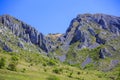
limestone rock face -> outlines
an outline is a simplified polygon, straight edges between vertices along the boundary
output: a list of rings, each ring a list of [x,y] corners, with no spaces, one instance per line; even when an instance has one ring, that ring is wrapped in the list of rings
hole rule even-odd
[[[103,59],[107,56],[110,56],[108,57],[112,56],[110,52],[109,52],[107,48],[104,48],[100,49],[100,51],[99,55],[101,55],[99,57]]]
[[[56,40],[61,43],[60,47],[59,48],[67,55],[65,61],[69,63],[73,63],[77,64],[77,63],[81,64],[82,67],[85,67],[85,65],[88,65],[94,62],[93,65],[95,64],[101,66],[103,65],[103,62],[97,63],[96,64],[97,59],[102,59],[109,58],[114,61],[114,60],[118,60],[119,63],[118,57],[119,58],[120,58],[119,53],[120,53],[120,49],[118,48],[120,44],[120,40],[119,42],[120,36],[120,17],[113,16],[104,14],[81,14],[79,15],[71,21],[69,26],[65,33]],[[72,56],[73,53],[76,54],[76,57]],[[89,50],[89,52],[85,51],[88,50]],[[93,53],[94,53],[96,54],[93,55]],[[106,64],[110,65],[109,63]],[[88,64],[85,63],[88,62]],[[110,69],[110,68],[111,67],[107,68]],[[91,60],[92,62],[89,61]],[[114,66],[117,64],[113,65]],[[95,57],[96,55],[96,59]],[[93,57],[94,56],[94,59]],[[105,64],[105,61],[104,62]]]
[[[4,44],[3,49],[4,50],[8,52],[12,52],[12,50],[8,45]]]
[[[27,24],[23,22],[8,15],[4,15],[0,17],[0,23],[4,25],[3,26],[11,30],[13,34],[14,34],[25,41],[26,42],[34,44],[39,46],[43,51],[47,52],[48,51],[47,48],[46,42],[47,42],[43,34],[38,32],[37,30],[29,25],[27,25]],[[19,42],[18,46],[23,47]]]
[[[66,44],[64,45],[68,44],[69,44],[69,45],[78,41],[85,46],[89,48],[89,46],[93,45],[93,43],[104,44],[105,44],[106,41],[112,36],[119,36],[120,30],[120,18],[118,17],[102,14],[82,14],[84,15],[79,15],[71,21],[70,25],[65,34],[65,42],[62,42]]]

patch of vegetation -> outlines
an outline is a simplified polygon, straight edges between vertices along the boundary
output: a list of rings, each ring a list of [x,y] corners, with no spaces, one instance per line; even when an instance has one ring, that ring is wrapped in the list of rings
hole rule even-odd
[[[76,22],[73,22],[73,27],[75,27],[79,26],[79,22],[78,21],[74,21]]]
[[[94,69],[94,64],[92,63],[87,64],[84,68],[85,69],[94,70],[95,68]]]
[[[2,57],[0,60],[0,69],[5,67],[6,62],[5,58]]]
[[[11,58],[11,60],[9,64],[7,69],[12,71],[16,71],[18,69],[16,68],[18,64],[18,59],[19,61],[18,57],[13,55]]]
[[[87,65],[86,67],[90,69],[85,69],[83,70],[79,68],[72,66],[64,64],[53,59],[47,57],[41,54],[29,52],[27,51],[21,51],[17,53],[2,51],[4,50],[0,49],[0,59],[3,58],[5,59],[5,64],[4,68],[0,69],[0,79],[7,80],[39,80],[37,79],[46,80],[83,80],[81,79],[88,80],[95,80],[93,79],[102,80],[106,80],[110,79],[110,76],[115,77],[115,79],[119,79],[118,74],[118,70],[115,70],[115,72],[107,72],[107,74],[100,71],[92,70],[91,71],[91,66]],[[87,48],[86,50],[85,48],[83,52],[87,52]],[[79,65],[78,63],[77,66]],[[80,54],[82,54],[81,52]],[[7,70],[6,68],[7,66]],[[86,76],[87,74],[87,78]]]
[[[61,68],[57,68],[53,69],[53,72],[57,74],[61,74],[63,71],[63,69]]]
[[[46,79],[49,80],[60,80],[58,77],[54,76],[50,76]]]
[[[52,59],[50,59],[47,64],[47,65],[52,66],[56,65],[56,61]]]
[[[71,71],[68,76],[68,77],[72,78],[73,72],[74,71]]]
[[[9,63],[8,68],[7,69],[12,71],[16,71],[17,70],[16,66],[18,66],[14,63]]]
[[[93,49],[89,50],[89,56],[94,60],[98,61],[99,59],[99,55],[100,49],[104,47],[103,45],[100,46]]]

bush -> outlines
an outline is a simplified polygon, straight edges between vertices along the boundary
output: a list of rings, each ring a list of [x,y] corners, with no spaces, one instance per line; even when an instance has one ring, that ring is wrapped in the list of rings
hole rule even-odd
[[[54,73],[59,74],[64,70],[60,68],[55,68],[53,71]]]
[[[44,68],[44,72],[47,72],[47,70],[48,69]]]
[[[7,69],[12,71],[16,71],[17,70],[16,66],[17,68],[18,60],[19,60],[17,56],[12,56],[11,58],[11,62],[9,64]]]
[[[57,65],[56,64],[56,62],[55,61],[51,59],[51,60],[48,61],[50,62],[46,63],[51,66]]]
[[[21,72],[23,72],[23,74],[26,70],[24,67]]]
[[[80,72],[77,72],[78,75],[80,75]]]
[[[0,61],[0,68],[4,68],[5,66],[5,62],[6,64],[5,58],[1,58]]]
[[[12,71],[16,71],[16,64],[12,63],[9,64],[7,69]]]
[[[69,73],[71,74],[68,75],[68,77],[72,78],[73,71]]]
[[[45,67],[48,65],[44,62],[42,65]]]
[[[12,56],[11,59],[12,61],[16,61],[17,62],[19,60],[17,56]]]
[[[119,72],[116,80],[120,80],[120,70]]]

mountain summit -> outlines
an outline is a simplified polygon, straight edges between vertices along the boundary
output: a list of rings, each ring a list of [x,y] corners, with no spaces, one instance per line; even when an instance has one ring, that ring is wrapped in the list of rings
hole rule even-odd
[[[30,51],[43,53],[48,55],[48,56],[56,58],[63,62],[64,62],[68,63],[72,65],[75,65],[80,64],[77,66],[82,66],[82,68],[85,68],[86,65],[91,64],[95,67],[98,66],[99,69],[104,70],[109,70],[113,68],[118,64],[120,63],[120,49],[119,47],[120,43],[119,38],[120,40],[120,17],[113,16],[104,14],[79,14],[78,16],[71,21],[69,26],[65,33],[66,34],[50,34],[46,36],[39,32],[34,28],[27,24],[11,16],[7,15],[0,16],[0,47],[5,50],[9,52],[17,52],[21,49],[27,50]],[[100,60],[103,59],[103,61]],[[103,65],[104,63],[104,67]],[[109,64],[109,68],[108,66]]]
[[[119,60],[120,56],[119,57],[120,50],[119,46],[120,44],[120,40],[119,42],[120,36],[120,17],[113,16],[104,14],[81,14],[72,20],[66,32],[63,36],[58,39],[61,43],[60,50],[61,50],[67,55],[63,55],[66,56],[65,62],[66,61],[70,64],[81,64],[83,68],[84,66],[90,63],[96,64],[94,65],[99,65],[99,67],[103,70],[110,69],[114,67],[120,62]],[[105,59],[111,59],[111,61],[107,63],[105,60],[103,62],[99,60],[107,58]],[[109,66],[109,67],[107,66],[108,64]],[[104,63],[104,67],[103,65]]]

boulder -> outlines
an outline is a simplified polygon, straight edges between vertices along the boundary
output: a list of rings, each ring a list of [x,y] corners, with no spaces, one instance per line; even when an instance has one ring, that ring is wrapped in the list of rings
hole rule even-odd
[[[101,50],[100,48],[99,57],[100,58],[104,59],[106,57],[111,57],[112,55],[107,48],[102,48]]]
[[[24,44],[20,41],[19,43],[18,41],[18,45],[20,48],[24,48]]]
[[[100,44],[105,44],[106,40],[102,38],[101,37],[98,33],[95,37],[96,37],[96,42]]]
[[[87,56],[85,60],[81,65],[83,69],[87,64],[88,64],[92,62],[92,58],[88,57]]]
[[[3,49],[4,50],[8,52],[12,52],[13,51],[8,45],[4,44]]]

